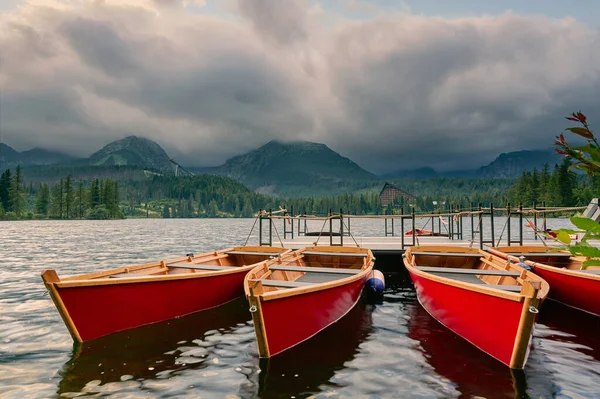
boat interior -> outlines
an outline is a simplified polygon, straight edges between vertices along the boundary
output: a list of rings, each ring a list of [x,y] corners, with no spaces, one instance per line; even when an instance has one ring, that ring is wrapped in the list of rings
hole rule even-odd
[[[158,276],[197,273],[203,273],[226,270],[230,270],[253,265],[280,256],[290,251],[284,248],[264,247],[235,247],[229,249],[198,255],[189,254],[185,257],[171,260],[161,261],[100,272],[66,278],[62,281],[77,280],[83,280],[107,278],[137,278],[145,276]]]
[[[261,281],[263,288],[263,292],[269,292],[301,287],[338,280],[358,274],[363,270],[368,267],[372,260],[370,253],[366,250],[355,251],[355,248],[346,248],[346,252],[330,252],[318,247],[314,247],[293,252],[276,262],[271,262],[251,271],[248,276],[249,281]]]
[[[521,292],[523,279],[542,281],[539,277],[530,274],[524,269],[511,262],[480,250],[454,247],[413,247],[406,251],[406,257],[410,265],[416,269],[437,276],[457,281],[480,285],[484,285],[488,288],[492,288],[512,292]]]
[[[600,274],[600,266],[589,266],[582,269],[582,263],[588,258],[582,257],[575,257],[567,252],[560,252],[553,248],[537,246],[506,246],[502,247],[498,247],[488,250],[493,254],[505,257],[508,255],[519,259],[523,256],[526,261],[540,263],[545,265],[593,274]]]

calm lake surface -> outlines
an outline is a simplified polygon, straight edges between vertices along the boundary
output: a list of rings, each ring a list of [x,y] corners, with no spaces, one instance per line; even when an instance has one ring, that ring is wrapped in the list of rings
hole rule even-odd
[[[253,224],[253,219],[133,219],[120,221],[46,221],[0,222],[0,398],[106,397],[115,398],[305,398],[367,397],[372,398],[600,398],[600,319],[549,301],[544,302],[536,327],[531,354],[525,372],[514,372],[481,352],[437,323],[418,304],[414,290],[403,274],[387,277],[386,292],[382,302],[373,305],[362,301],[342,320],[307,342],[268,361],[259,359],[247,302],[242,298],[219,308],[178,319],[116,334],[81,345],[74,345],[43,285],[40,275],[45,269],[54,268],[62,276],[99,270],[243,244]],[[359,220],[351,224],[355,234],[383,235],[383,221]],[[547,224],[552,228],[567,226],[567,219],[552,219]],[[497,238],[504,223],[499,217],[496,224]],[[308,229],[319,231],[321,224],[316,223]],[[251,237],[249,243],[257,244],[257,237]]]

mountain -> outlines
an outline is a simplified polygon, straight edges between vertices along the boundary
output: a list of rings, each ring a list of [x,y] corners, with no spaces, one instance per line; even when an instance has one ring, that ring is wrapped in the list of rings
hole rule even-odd
[[[328,195],[338,194],[372,186],[376,179],[373,174],[365,170],[349,159],[340,155],[323,144],[303,141],[286,143],[278,141],[272,141],[257,149],[230,159],[223,165],[204,172],[231,177],[259,192],[269,194],[288,197]]]
[[[21,152],[15,150],[4,143],[0,143],[0,170],[7,168],[13,168],[20,164],[25,167],[30,166],[42,166],[69,162],[75,159],[74,157],[63,153],[37,148]]]
[[[151,169],[165,171],[171,171],[174,169],[169,157],[163,148],[158,144],[151,140],[135,136],[128,136],[126,138],[112,142],[90,156],[85,162],[95,166],[135,166],[147,169]]]
[[[497,158],[488,165],[482,167],[477,170],[476,175],[480,177],[489,178],[514,178],[518,177],[525,171],[533,171],[534,167],[539,170],[543,169],[544,164],[548,163],[552,169],[555,164],[560,162],[560,156],[551,149],[545,150],[526,150],[500,154]]]

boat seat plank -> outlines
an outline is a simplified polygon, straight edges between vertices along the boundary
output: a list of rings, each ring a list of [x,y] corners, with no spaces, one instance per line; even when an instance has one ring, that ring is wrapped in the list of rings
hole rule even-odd
[[[298,266],[285,266],[273,265],[269,267],[271,270],[292,271],[296,272],[317,273],[343,274],[347,274],[352,275],[360,273],[361,269],[334,268],[322,267]]]
[[[332,273],[307,273],[296,279],[297,282],[316,283],[321,283],[333,281],[341,279],[347,277],[344,275]]]
[[[228,251],[230,252],[225,252],[226,254],[231,255],[244,255],[263,256],[277,256],[281,255],[281,253],[275,252],[261,252],[241,251]]]
[[[521,292],[522,287],[518,285],[498,285],[486,284],[486,287],[512,292]]]
[[[290,281],[279,280],[262,279],[256,281],[261,281],[262,285],[264,286],[284,288],[293,288],[302,287],[306,286],[313,285],[313,283],[306,282]]]
[[[453,257],[473,257],[480,258],[482,255],[478,253],[458,253],[438,252],[411,252],[412,255],[427,255],[432,256]]]
[[[228,266],[208,265],[196,264],[192,262],[178,262],[176,263],[171,263],[166,265],[167,267],[172,268],[184,268],[200,270],[213,270],[217,271],[222,270],[227,270],[239,268],[235,266]]]
[[[464,274],[456,273],[458,274],[450,273],[430,273],[440,277],[448,278],[459,281],[479,285],[483,285],[489,288],[499,289],[512,292],[521,292],[521,286],[517,285],[500,285],[488,284],[484,281],[478,278],[473,274]]]
[[[523,256],[526,257],[569,257],[573,256],[569,253],[551,252],[546,253],[542,252],[524,253],[514,252],[504,252],[505,254],[517,257]]]
[[[439,267],[419,266],[414,266],[419,270],[427,272],[440,273],[462,274],[471,275],[505,276],[516,277],[520,276],[520,273],[515,271],[500,270],[486,269],[485,270],[479,269],[452,268]]]
[[[581,270],[577,270],[579,271],[587,274],[600,275],[600,270],[587,270],[583,269]]]
[[[304,255],[331,256],[337,256],[358,257],[366,257],[369,255],[365,253],[355,253],[349,252],[351,253],[337,252],[325,252],[309,251],[305,251],[301,253]]]

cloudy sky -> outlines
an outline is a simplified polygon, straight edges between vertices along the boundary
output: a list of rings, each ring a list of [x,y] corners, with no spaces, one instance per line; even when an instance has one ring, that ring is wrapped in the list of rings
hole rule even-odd
[[[490,163],[500,152],[551,147],[555,135],[568,126],[562,116],[580,109],[598,126],[600,121],[600,0],[405,0],[218,0],[0,0],[0,140],[20,151],[37,146],[85,156],[113,140],[134,134],[155,140],[182,163],[189,165],[217,165],[230,157],[275,139],[320,141],[375,173],[427,165],[439,169],[458,169]]]

